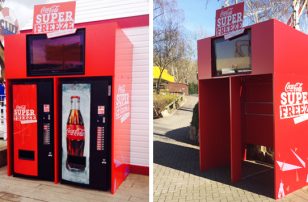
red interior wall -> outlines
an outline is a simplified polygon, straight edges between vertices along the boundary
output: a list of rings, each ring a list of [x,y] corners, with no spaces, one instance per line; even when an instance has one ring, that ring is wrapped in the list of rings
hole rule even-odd
[[[199,119],[200,133],[199,137],[200,147],[200,166],[201,170],[205,170],[221,166],[229,165],[230,161],[230,119],[229,115],[230,111],[229,102],[229,81],[228,77],[223,79],[199,80]]]
[[[243,101],[242,105],[244,106],[243,116],[245,123],[243,126],[243,131],[245,144],[253,144],[266,146],[273,147],[273,133],[274,135],[273,126],[273,88],[272,75],[260,75],[256,76],[252,76],[244,77],[243,94]]]

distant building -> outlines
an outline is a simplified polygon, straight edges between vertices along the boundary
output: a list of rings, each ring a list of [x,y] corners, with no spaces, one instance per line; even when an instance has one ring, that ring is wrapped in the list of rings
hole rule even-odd
[[[175,80],[174,76],[170,75],[167,69],[164,69],[162,73],[161,78],[160,89],[165,89],[169,91],[171,93],[179,93],[183,94],[188,95],[188,85],[183,83],[176,83]],[[160,67],[156,66],[154,66],[153,69],[153,79],[154,79],[153,83],[153,87],[156,88],[159,77],[160,77],[161,71]]]
[[[161,76],[161,80],[160,87],[161,89],[165,89],[167,84],[170,83],[174,83],[175,79],[171,74],[170,75],[167,69],[164,69],[161,75],[161,68],[157,66],[154,66],[153,69],[153,87],[155,88],[157,87],[157,83],[159,79],[160,75]]]

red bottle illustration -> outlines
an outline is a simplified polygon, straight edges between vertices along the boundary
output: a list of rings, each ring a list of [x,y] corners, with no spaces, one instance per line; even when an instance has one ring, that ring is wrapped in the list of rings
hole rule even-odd
[[[71,96],[71,107],[69,115],[67,122],[66,132],[67,144],[67,158],[66,165],[67,169],[71,170],[72,171],[83,171],[85,168],[85,163],[82,163],[83,155],[84,154],[85,136],[84,122],[80,111],[80,97],[78,96]]]

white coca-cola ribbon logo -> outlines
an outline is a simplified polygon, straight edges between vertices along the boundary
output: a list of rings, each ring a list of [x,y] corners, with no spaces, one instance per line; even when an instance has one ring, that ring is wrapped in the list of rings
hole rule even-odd
[[[220,17],[223,17],[232,15],[233,9],[233,7],[229,8],[228,9],[223,11],[220,13]]]
[[[50,7],[45,7],[45,6],[41,8],[41,14],[42,14],[57,13],[59,10],[59,6],[55,5]]]
[[[302,92],[302,89],[303,83],[300,83],[298,82],[294,84],[291,84],[289,81],[285,86],[285,92]]]
[[[71,136],[84,137],[85,133],[84,129],[82,128],[76,128],[76,129],[68,127],[67,130],[67,134]]]

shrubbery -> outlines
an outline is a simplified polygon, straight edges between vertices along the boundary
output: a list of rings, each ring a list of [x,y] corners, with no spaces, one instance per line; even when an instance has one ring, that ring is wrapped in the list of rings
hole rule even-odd
[[[162,109],[163,111],[165,107],[172,102],[177,98],[177,96],[176,94],[162,93],[158,94],[154,93],[153,95],[154,113],[154,117],[161,113]]]
[[[194,83],[189,83],[188,90],[190,95],[193,94],[198,94],[198,84]]]

